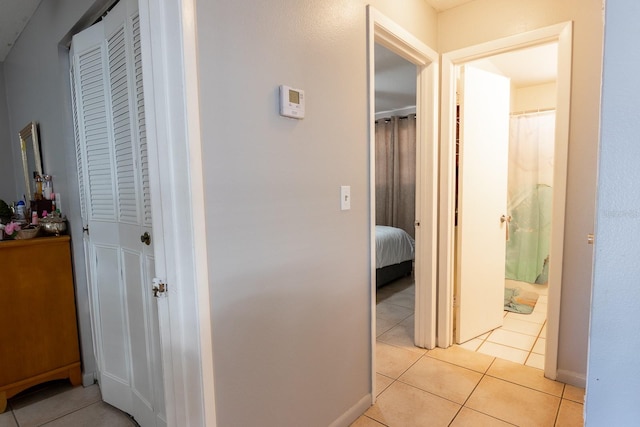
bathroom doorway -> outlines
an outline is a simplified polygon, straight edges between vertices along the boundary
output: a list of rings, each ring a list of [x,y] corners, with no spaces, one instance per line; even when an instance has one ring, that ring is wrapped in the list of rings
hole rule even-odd
[[[479,60],[485,60],[498,54],[512,53],[553,43],[557,43],[557,85],[555,89],[556,115],[553,173],[552,216],[548,263],[549,305],[544,358],[545,376],[555,379],[557,366],[557,343],[559,316],[560,280],[561,276],[568,137],[571,43],[571,23],[563,23],[448,53],[443,54],[443,106],[441,185],[440,274],[438,345],[446,347],[454,343],[454,312],[465,313],[465,292],[463,287],[454,299],[454,280],[464,263],[455,256],[463,241],[460,237],[455,215],[457,196],[455,185],[457,168],[456,159],[456,95],[458,69]],[[504,275],[505,259],[501,263],[493,262],[503,269],[501,281],[493,280],[492,303],[499,311],[504,302]],[[496,216],[491,225],[505,242],[509,216],[505,205],[502,213]]]
[[[557,43],[549,43],[488,57],[458,66],[459,126],[456,152],[457,174],[456,264],[454,326],[454,341],[465,348],[542,369],[546,338],[543,329],[546,318],[549,250],[553,185],[557,59]]]

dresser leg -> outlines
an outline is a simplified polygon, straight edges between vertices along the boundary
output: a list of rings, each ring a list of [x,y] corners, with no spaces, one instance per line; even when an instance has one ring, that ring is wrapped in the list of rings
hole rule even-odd
[[[70,382],[74,387],[82,384],[82,377],[80,365],[76,367],[69,370],[69,378]]]
[[[4,391],[0,391],[0,414],[5,412],[7,405],[7,399],[6,392]]]

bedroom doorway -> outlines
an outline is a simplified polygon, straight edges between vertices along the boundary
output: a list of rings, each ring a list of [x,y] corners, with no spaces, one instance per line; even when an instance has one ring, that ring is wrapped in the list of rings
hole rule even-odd
[[[415,280],[414,333],[414,345],[425,348],[433,348],[436,343],[435,331],[436,297],[437,203],[438,113],[439,55],[433,50],[397,24],[369,5],[367,9],[368,41],[367,45],[368,59],[369,120],[370,174],[370,219],[371,311],[371,378],[372,390],[375,390],[376,370],[376,245],[375,237],[376,211],[375,118],[375,44],[380,45],[412,64],[414,68],[414,78],[416,83],[415,104],[416,123],[415,128],[416,149],[415,210],[414,224],[415,228],[415,252],[414,275]],[[372,393],[372,402],[375,402],[375,393]]]
[[[391,345],[412,347],[414,343],[415,276],[414,272],[416,217],[416,106],[417,72],[416,65],[403,58],[376,42],[374,50],[375,78],[375,150],[373,154],[375,161],[375,230],[376,252],[376,340]]]
[[[557,78],[553,93],[556,112],[555,132],[553,138],[553,194],[549,196],[551,233],[548,245],[548,259],[546,275],[549,283],[548,312],[544,358],[545,377],[555,379],[557,367],[557,345],[559,316],[564,217],[568,139],[571,45],[571,23],[564,23],[449,53],[443,55],[443,94],[452,94],[443,98],[442,154],[441,215],[440,279],[438,345],[446,348],[455,341],[465,341],[458,330],[454,337],[454,329],[460,319],[454,317],[464,312],[464,283],[457,294],[454,284],[469,265],[463,259],[458,257],[460,249],[467,245],[460,216],[456,216],[458,195],[455,186],[457,174],[464,175],[467,171],[463,161],[458,165],[456,155],[456,124],[458,117],[456,103],[457,94],[459,72],[472,64],[479,65],[478,60],[486,61],[480,68],[484,71],[493,71],[489,58],[501,54],[522,52],[527,49],[555,44],[557,62],[555,68]],[[512,217],[507,211],[506,202],[500,213],[487,227],[493,227],[505,245],[506,229],[514,230],[508,225]],[[505,292],[504,287],[505,259],[502,255],[502,261],[495,261],[496,269],[502,269],[502,279],[495,280],[494,305],[499,310],[503,305]],[[502,116],[508,132],[509,113],[512,109]],[[515,98],[507,93],[508,102],[513,103]],[[479,268],[485,268],[481,260]],[[461,120],[466,120],[462,111]],[[461,185],[465,182],[462,176]],[[466,320],[472,324],[474,320]]]

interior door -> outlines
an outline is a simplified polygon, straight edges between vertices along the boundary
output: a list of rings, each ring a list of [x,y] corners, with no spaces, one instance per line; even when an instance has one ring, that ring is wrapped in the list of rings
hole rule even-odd
[[[154,271],[148,167],[140,53],[140,38],[136,0],[123,0],[101,21],[73,37],[71,56],[72,94],[82,216],[88,231],[84,236],[92,304],[92,321],[99,371],[99,384],[104,401],[132,415],[141,426],[166,426],[162,383],[157,306],[150,289]]]
[[[502,325],[504,300],[506,235],[508,223],[500,219],[507,216],[507,180],[510,91],[510,80],[506,77],[467,65],[461,68],[460,135],[458,185],[458,224],[456,232],[456,282],[455,339],[458,344],[478,336]]]

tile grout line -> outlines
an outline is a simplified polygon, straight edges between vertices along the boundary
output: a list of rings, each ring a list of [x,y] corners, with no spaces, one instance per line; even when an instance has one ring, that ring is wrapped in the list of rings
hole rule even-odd
[[[561,392],[561,396],[559,396],[555,395],[555,394],[544,391],[525,385],[506,379],[492,375],[488,373],[487,372],[486,376],[499,380],[512,384],[528,389],[534,391],[548,395],[553,397],[557,397],[561,399],[563,399],[562,394]],[[560,384],[564,387],[562,389],[564,392],[564,388],[566,384],[564,383],[558,382],[560,381],[549,380]],[[538,368],[534,368],[532,369],[536,369]]]
[[[526,366],[531,366],[526,364],[533,353],[533,349],[540,338],[540,336],[542,333],[542,331],[547,322],[546,318],[543,323],[531,349],[528,354],[524,364]],[[543,370],[544,368],[544,363],[543,365]],[[546,354],[546,350],[545,348],[545,352]],[[542,355],[545,356],[545,354]],[[539,353],[534,353],[537,354]]]
[[[560,408],[562,404],[564,393],[565,387],[566,389],[566,384],[564,384],[562,390],[561,396],[560,399],[554,420],[554,426],[556,426],[558,421],[559,416]]]
[[[19,427],[20,425],[18,421],[14,410],[12,406],[11,407],[11,411],[15,424],[15,425]]]
[[[93,402],[86,405],[73,410],[67,413],[61,415],[52,419],[48,420],[47,421],[43,423],[38,425],[39,426],[45,426],[50,423],[63,418],[74,413],[89,407],[102,401],[100,399],[99,401]],[[20,427],[20,424],[18,424],[18,427]]]
[[[486,376],[503,381],[535,391],[549,395],[554,397],[558,397],[551,393],[544,391],[503,378],[490,374],[489,371],[496,361],[496,359],[504,360],[508,362],[512,363],[528,368],[534,369],[538,369],[530,366],[526,366],[522,364],[518,364],[495,356],[489,356],[493,358],[493,359],[490,365],[483,372],[477,371],[461,365],[459,365],[450,361],[439,359],[428,355],[429,351],[423,355],[448,364],[482,374],[483,376],[480,380]],[[557,383],[562,384],[562,391],[559,397],[563,400],[564,391],[566,387],[566,383],[561,382],[547,379],[548,381],[552,381]]]
[[[466,407],[466,405],[471,397],[487,374],[492,365],[495,363],[496,357],[494,356],[492,361],[484,372],[482,372],[482,376],[467,397],[459,409],[454,417],[449,424],[449,427],[453,423],[458,416],[464,407],[465,408],[475,411],[484,415],[498,420],[506,423],[511,424],[507,421],[493,416],[472,408]]]

